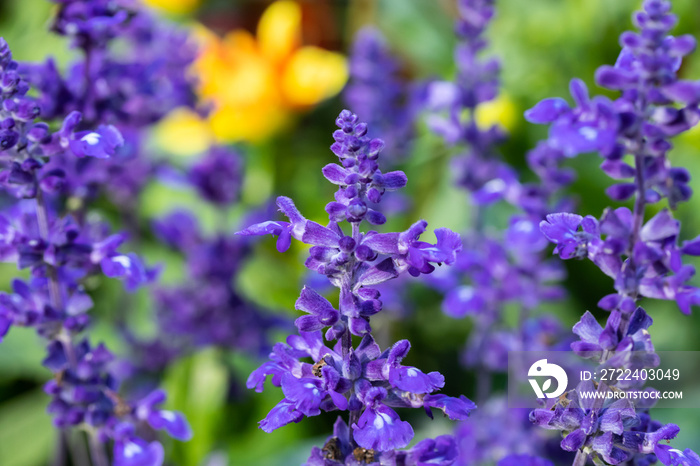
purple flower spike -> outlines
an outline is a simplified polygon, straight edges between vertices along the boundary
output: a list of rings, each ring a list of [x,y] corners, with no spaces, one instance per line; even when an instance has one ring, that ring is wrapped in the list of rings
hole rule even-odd
[[[355,109],[358,115],[368,122],[368,133],[372,138],[380,134],[385,144],[384,152],[393,160],[405,156],[410,148],[413,137],[413,125],[418,109],[415,101],[417,92],[408,85],[400,76],[400,66],[397,59],[392,55],[386,42],[380,31],[368,27],[359,31],[356,35],[350,58],[350,81],[344,93],[345,100],[351,108]],[[402,183],[405,185],[405,175]]]
[[[420,448],[404,451],[394,451],[406,446],[414,436],[410,423],[401,420],[392,407],[424,408],[430,413],[429,406],[443,410],[451,419],[464,419],[475,406],[466,398],[427,398],[445,385],[444,377],[437,372],[426,373],[417,368],[400,364],[411,346],[407,340],[400,341],[383,353],[372,337],[371,318],[383,309],[380,290],[374,287],[407,272],[414,276],[431,273],[437,264],[455,265],[462,247],[461,236],[445,228],[435,230],[437,244],[419,241],[428,226],[424,220],[418,221],[405,232],[380,233],[362,230],[364,222],[371,225],[383,224],[387,218],[377,210],[383,194],[406,186],[407,180],[403,172],[382,173],[377,162],[384,144],[367,136],[368,127],[347,110],[340,113],[331,149],[338,157],[340,164],[328,164],[322,169],[323,176],[338,187],[334,201],[325,206],[330,222],[325,226],[304,218],[289,197],[278,197],[277,205],[290,222],[269,221],[255,224],[237,234],[242,235],[278,235],[278,251],[287,250],[292,238],[311,246],[305,265],[328,279],[339,291],[338,305],[333,304],[310,287],[303,288],[294,308],[307,313],[294,321],[300,334],[288,336],[286,344],[275,345],[269,359],[249,376],[246,387],[260,392],[269,374],[273,385],[281,387],[284,397],[259,424],[265,433],[324,411],[348,411],[351,426],[339,419],[334,428],[335,435],[323,449],[314,448],[307,464],[325,466],[330,459],[336,464],[361,457],[368,463],[377,460],[384,462],[429,461],[439,464],[450,464],[456,455],[453,440],[447,437],[420,444]],[[328,340],[338,340],[332,348],[326,347],[322,334]],[[351,335],[361,336],[362,340],[356,348]]]
[[[51,31],[70,37],[77,59],[60,70],[52,59],[36,64],[14,62],[8,44],[0,38],[0,152],[3,158],[0,183],[6,194],[27,200],[13,205],[6,205],[0,223],[0,258],[28,271],[28,281],[13,281],[11,293],[0,293],[0,339],[11,326],[33,327],[46,341],[47,355],[43,363],[55,376],[43,387],[50,399],[48,409],[54,425],[74,437],[68,430],[74,427],[87,431],[89,443],[96,442],[92,462],[105,464],[110,461],[101,453],[105,445],[113,444],[113,464],[120,466],[162,466],[165,449],[150,435],[149,442],[135,435],[149,424],[154,428],[166,430],[172,437],[185,440],[193,435],[181,414],[155,408],[165,395],[158,391],[145,401],[134,403],[125,380],[124,361],[117,362],[104,344],[95,346],[82,334],[94,318],[88,312],[94,304],[83,286],[101,276],[121,278],[128,292],[156,278],[157,270],[147,268],[136,254],[119,251],[126,234],[112,232],[92,203],[104,194],[118,216],[128,217],[144,188],[155,173],[155,162],[144,159],[145,149],[142,138],[151,125],[176,107],[194,105],[194,83],[186,70],[195,57],[195,51],[185,46],[185,38],[136,5],[115,4],[101,1],[58,1],[52,18]],[[35,121],[40,114],[46,122]]]
[[[682,57],[695,49],[695,39],[669,36],[678,19],[670,13],[671,3],[664,0],[645,0],[642,10],[632,16],[639,32],[624,32],[620,38],[621,52],[614,66],[601,66],[596,73],[596,82],[603,87],[621,92],[615,100],[600,96],[590,97],[581,80],[572,80],[571,91],[576,105],[559,113],[548,111],[549,101],[540,103],[543,115],[540,122],[550,123],[549,143],[569,157],[585,152],[596,152],[605,159],[600,168],[613,178],[626,181],[610,186],[606,191],[610,198],[618,201],[634,198],[634,212],[624,207],[606,209],[600,219],[563,213],[549,215],[540,228],[562,259],[586,257],[614,280],[615,293],[602,298],[597,305],[610,313],[604,326],[598,323],[592,313],[586,312],[572,330],[581,339],[571,344],[571,348],[582,357],[594,360],[603,368],[631,371],[658,367],[660,363],[648,330],[654,321],[637,302],[642,297],[676,301],[682,312],[689,314],[692,306],[700,304],[700,290],[688,283],[695,271],[692,266],[683,264],[682,256],[700,251],[693,239],[679,247],[680,223],[671,213],[678,203],[688,200],[691,194],[688,170],[671,166],[667,153],[673,147],[669,138],[688,130],[700,121],[700,88],[696,82],[677,80]],[[614,380],[612,389],[603,383],[584,382],[544,408],[533,411],[530,416],[532,422],[545,428],[562,432],[561,448],[576,453],[574,463],[651,465],[659,461],[666,465],[697,465],[700,458],[691,450],[681,451],[659,442],[674,439],[680,428],[673,424],[662,425],[650,419],[648,403],[631,404],[628,399],[594,401],[586,392],[653,390],[642,381]],[[667,198],[670,207],[650,216],[645,206],[659,202]]]

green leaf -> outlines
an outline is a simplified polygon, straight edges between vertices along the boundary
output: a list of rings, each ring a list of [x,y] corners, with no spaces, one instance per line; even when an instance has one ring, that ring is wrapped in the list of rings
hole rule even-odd
[[[49,400],[48,396],[39,390],[13,398],[0,405],[0,464],[4,466],[28,466],[46,464],[55,442],[56,432],[46,411],[46,406]]]

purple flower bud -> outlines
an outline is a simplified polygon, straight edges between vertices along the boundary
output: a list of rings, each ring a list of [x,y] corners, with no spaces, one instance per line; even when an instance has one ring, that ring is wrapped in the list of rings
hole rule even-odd
[[[373,225],[382,225],[387,222],[386,221],[386,217],[380,212],[373,210],[369,209],[366,215],[366,218],[369,223]]]
[[[365,203],[358,199],[354,199],[347,207],[347,212],[349,219],[356,221],[362,219],[367,212],[367,207]]]
[[[607,188],[605,192],[611,198],[615,200],[625,200],[631,197],[636,191],[636,185],[633,183],[622,183],[613,185]]]
[[[16,145],[19,139],[19,135],[16,131],[10,130],[2,130],[0,133],[0,151],[4,151],[10,149]]]
[[[375,259],[377,255],[371,248],[363,244],[362,244],[355,249],[355,255],[359,261],[371,261]]]
[[[349,175],[346,169],[336,164],[332,163],[325,166],[322,170],[322,172],[325,178],[332,183],[339,185],[343,185],[354,184],[346,179]]]
[[[31,99],[27,98],[18,98],[10,111],[11,111],[14,117],[22,121],[27,122],[31,121],[38,117],[40,113],[40,109],[36,102]]]
[[[568,103],[564,100],[560,98],[550,98],[540,102],[530,109],[525,112],[525,117],[529,122],[537,124],[544,124],[553,122],[561,115],[570,110]]]
[[[638,76],[634,73],[626,70],[609,66],[602,66],[596,71],[595,78],[597,84],[602,87],[615,90],[623,90],[633,88],[636,84],[638,80]]]
[[[350,253],[355,249],[356,243],[354,239],[350,236],[345,236],[339,240],[339,246],[341,250],[345,252]]]
[[[691,35],[683,35],[672,38],[672,43],[669,49],[670,53],[676,56],[680,56],[681,57],[693,53],[696,47],[696,42],[695,38]]]

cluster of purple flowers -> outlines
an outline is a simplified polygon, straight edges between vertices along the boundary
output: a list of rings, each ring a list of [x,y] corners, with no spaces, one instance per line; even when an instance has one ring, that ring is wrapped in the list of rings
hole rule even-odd
[[[340,290],[338,310],[325,298],[309,287],[303,289],[295,307],[306,313],[295,321],[300,333],[288,337],[287,344],[277,343],[268,361],[250,375],[247,387],[262,391],[266,376],[271,375],[273,384],[281,387],[285,397],[259,424],[267,433],[292,422],[298,422],[305,416],[317,416],[322,411],[349,411],[349,420],[336,422],[334,432],[322,449],[314,449],[308,464],[347,464],[406,461],[410,464],[422,463],[451,464],[456,454],[454,438],[447,436],[421,442],[409,451],[394,451],[407,446],[414,435],[411,425],[401,419],[393,408],[422,406],[430,415],[430,408],[440,409],[451,419],[464,420],[475,406],[467,397],[454,398],[434,393],[444,386],[444,377],[437,372],[425,373],[414,367],[401,364],[410,349],[410,342],[402,340],[382,351],[371,335],[370,318],[382,310],[380,295],[374,286],[395,278],[406,272],[414,276],[431,273],[437,264],[452,264],[462,247],[459,235],[445,228],[436,229],[437,244],[430,244],[419,240],[428,225],[422,219],[403,232],[391,233],[361,232],[363,219],[373,225],[383,224],[386,219],[382,214],[368,207],[367,202],[379,203],[384,192],[402,188],[407,182],[404,172],[381,173],[377,161],[384,142],[367,137],[367,125],[359,122],[355,114],[344,109],[336,120],[337,127],[331,149],[339,158],[340,164],[329,164],[323,168],[323,176],[339,187],[334,201],[325,206],[330,222],[324,226],[303,217],[288,197],[278,197],[278,206],[290,221],[269,221],[253,225],[239,233],[243,235],[276,234],[278,251],[289,249],[291,237],[312,246],[305,266],[327,277],[331,284]],[[324,344],[323,329],[327,341],[337,340],[331,349]],[[340,225],[350,223],[350,234],[346,234]],[[353,335],[361,336],[361,341],[354,347]]]
[[[79,334],[88,326],[93,302],[83,285],[87,278],[101,275],[121,279],[128,292],[154,280],[158,270],[147,267],[138,255],[119,250],[128,235],[114,232],[89,206],[102,187],[114,188],[113,200],[131,200],[150,174],[136,159],[141,127],[162,117],[175,106],[192,103],[191,84],[185,74],[185,66],[193,57],[193,50],[185,47],[184,36],[157,22],[150,15],[132,5],[103,1],[78,1],[58,2],[52,28],[56,33],[70,37],[73,45],[83,54],[63,77],[51,59],[43,64],[20,64],[13,60],[8,44],[0,38],[0,127],[0,183],[7,194],[20,199],[0,213],[2,236],[2,259],[30,271],[30,280],[14,280],[11,293],[0,293],[0,337],[16,326],[32,327],[48,341],[44,364],[56,377],[44,386],[52,400],[48,406],[55,425],[63,430],[78,426],[88,434],[93,464],[108,464],[103,445],[112,442],[114,465],[162,465],[164,453],[162,445],[153,439],[152,429],[164,429],[174,438],[187,441],[192,434],[182,414],[161,409],[166,394],[158,389],[133,402],[119,392],[121,381],[114,371],[114,355],[102,344],[95,346]],[[138,44],[138,49],[118,55],[117,37]],[[59,120],[59,128],[53,132],[47,123],[35,120],[40,116],[47,122]],[[163,53],[165,47],[171,48],[177,42],[176,53]],[[37,92],[36,97],[27,95],[31,86]],[[104,183],[109,177],[123,182]]]
[[[155,282],[159,271],[122,246],[143,232],[136,209],[146,184],[164,172],[185,182],[224,217],[240,199],[244,173],[242,157],[232,148],[212,147],[182,175],[149,158],[144,141],[147,129],[176,107],[198,107],[188,69],[197,52],[186,36],[129,0],[56,0],[51,28],[81,53],[63,73],[51,59],[37,65],[14,61],[8,44],[0,37],[0,184],[4,190],[0,219],[0,258],[30,272],[28,280],[14,279],[11,291],[0,294],[0,340],[15,327],[32,327],[46,342],[44,365],[54,376],[43,388],[50,398],[48,409],[65,448],[70,428],[85,432],[93,465],[158,466],[164,463],[164,448],[153,431],[163,430],[178,441],[193,436],[183,414],[161,408],[167,393],[152,387],[137,396],[122,387],[129,377],[162,373],[175,359],[209,345],[270,357],[248,376],[247,387],[261,393],[269,376],[284,396],[258,424],[265,433],[331,410],[340,413],[325,444],[313,448],[306,464],[313,466],[350,465],[495,464],[499,466],[551,466],[555,463],[700,466],[700,455],[669,446],[680,427],[651,419],[652,402],[581,395],[590,392],[652,390],[639,381],[585,382],[530,413],[508,409],[504,399],[493,394],[491,376],[508,368],[508,352],[571,348],[576,354],[607,368],[636,370],[659,366],[649,330],[654,322],[639,302],[644,298],[674,301],[685,315],[700,303],[700,289],[689,283],[695,272],[683,256],[700,256],[700,237],[679,244],[680,224],[671,211],[692,196],[689,171],[669,163],[670,139],[700,123],[700,82],[677,79],[681,60],[696,48],[693,37],[668,35],[676,22],[667,0],[647,0],[633,18],[639,31],[621,34],[622,51],[615,65],[598,68],[596,84],[621,94],[615,99],[590,96],[582,80],[571,81],[572,104],[561,98],[545,99],[524,114],[530,122],[549,125],[549,136],[526,155],[537,180],[526,183],[498,152],[507,135],[499,125],[485,127],[477,121],[477,109],[499,95],[499,60],[483,56],[486,30],[495,12],[494,0],[458,0],[456,79],[423,84],[419,93],[399,77],[400,67],[377,30],[359,32],[350,62],[351,80],[344,97],[359,116],[346,109],[338,115],[331,150],[339,160],[322,168],[322,175],[338,189],[326,207],[327,225],[305,218],[289,197],[277,197],[277,205],[287,220],[271,220],[255,211],[240,232],[206,234],[193,213],[179,209],[151,224],[156,240],[184,255],[187,281],[153,289],[157,336],[143,340],[119,318],[133,360],[124,365],[102,344],[94,345],[86,335],[95,303],[85,285],[99,277],[119,278],[128,293]],[[469,398],[444,395],[445,376],[404,364],[412,344],[404,339],[384,348],[372,327],[394,285],[422,275],[444,295],[443,310],[449,317],[475,319],[461,360],[467,368],[479,368],[478,410]],[[436,244],[420,240],[429,225],[422,219],[397,232],[381,231],[391,213],[382,202],[385,194],[407,186],[403,171],[381,172],[379,154],[402,155],[408,152],[419,103],[431,130],[462,152],[452,160],[457,186],[467,191],[473,204],[473,226],[463,237],[446,228],[435,229]],[[276,235],[278,252],[286,252],[294,239],[309,246],[305,266],[317,275],[296,299],[296,331],[270,349],[268,333],[289,323],[266,314],[236,289],[236,277],[252,250],[250,236]],[[572,329],[578,340],[571,342],[557,318],[535,313],[544,303],[563,299],[564,268],[558,259],[545,257],[551,242],[559,259],[588,259],[613,280],[615,292],[602,298],[597,305],[610,314],[604,326],[588,311]],[[599,218],[575,214],[573,203],[563,192],[576,175],[564,166],[565,160],[591,151],[604,158],[600,168],[617,182],[605,191],[613,201],[634,200],[633,208],[607,208]],[[399,416],[399,408],[422,408],[431,419],[435,408],[458,423],[454,433],[414,443],[414,427]],[[486,216],[502,202],[516,211],[500,235],[487,230]],[[103,194],[111,201],[128,231],[115,233],[94,205]],[[516,326],[505,315],[513,306],[519,311]],[[648,206],[664,202],[669,206],[649,212]]]
[[[82,122],[70,122],[83,128],[107,124],[116,126],[125,141],[119,151],[109,154],[89,154],[106,160],[68,157],[56,152],[47,165],[47,170],[56,169],[65,172],[60,194],[71,198],[71,205],[79,208],[104,192],[127,221],[131,234],[138,235],[138,226],[133,218],[139,203],[139,196],[145,186],[158,173],[159,165],[145,155],[144,141],[147,129],[177,107],[195,107],[194,80],[186,70],[196,57],[196,49],[186,32],[161,20],[135,2],[77,1],[56,1],[59,5],[52,23],[52,30],[71,39],[72,46],[83,52],[62,74],[51,57],[42,63],[22,63],[18,70],[38,93],[36,101],[45,120],[59,119],[74,111],[82,112]],[[93,151],[102,149],[100,144]]]
[[[532,122],[550,125],[549,144],[569,157],[588,152],[597,152],[604,159],[600,167],[613,179],[633,181],[615,184],[606,191],[613,200],[634,199],[634,210],[623,207],[606,209],[600,219],[564,212],[550,214],[541,224],[541,232],[556,246],[555,251],[562,259],[587,258],[614,280],[615,293],[602,298],[597,306],[611,314],[603,328],[588,311],[573,328],[580,339],[572,344],[573,351],[608,367],[632,369],[658,366],[659,362],[648,329],[653,321],[638,303],[642,297],[675,301],[685,314],[699,302],[699,290],[687,283],[694,273],[694,267],[682,263],[682,255],[698,255],[697,239],[678,245],[680,224],[665,207],[647,220],[647,206],[666,199],[671,209],[691,196],[688,170],[671,166],[667,155],[672,146],[668,139],[687,130],[698,122],[698,83],[680,80],[676,76],[682,57],[694,51],[696,41],[690,36],[673,37],[668,34],[678,20],[670,12],[670,2],[663,0],[646,0],[641,11],[634,13],[633,20],[640,31],[623,33],[620,38],[622,50],[615,65],[599,67],[595,80],[600,86],[621,93],[615,101],[601,96],[590,98],[584,84],[576,79],[571,84],[574,107],[562,99],[546,99],[527,112],[525,117]],[[666,465],[699,465],[700,457],[690,450],[681,451],[658,442],[674,438],[680,429],[674,424],[663,425],[650,419],[647,405],[639,403],[635,406],[627,399],[603,403],[582,397],[581,392],[639,389],[636,385],[619,381],[612,384],[584,382],[555,403],[533,412],[530,417],[536,425],[563,432],[562,449],[577,453],[574,465],[583,466],[589,457],[596,463],[618,464],[628,461],[646,465],[659,461]]]

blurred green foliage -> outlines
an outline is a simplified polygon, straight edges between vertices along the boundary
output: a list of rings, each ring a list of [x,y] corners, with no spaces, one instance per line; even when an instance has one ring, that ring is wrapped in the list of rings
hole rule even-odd
[[[259,395],[244,389],[246,376],[261,361],[212,349],[184,359],[169,370],[164,384],[170,395],[169,405],[186,413],[195,431],[195,438],[186,444],[167,443],[173,465],[201,465],[204,459],[228,458],[228,464],[294,465],[304,461],[312,445],[322,443],[336,415],[326,414],[266,435],[256,425],[282,396],[274,387]],[[613,63],[618,52],[617,36],[630,26],[630,14],[640,3],[635,0],[498,0],[498,14],[489,35],[493,42],[489,52],[502,56],[504,89],[513,101],[518,115],[545,96],[568,96],[568,81],[579,76],[597,93],[592,79],[596,66]],[[195,209],[210,230],[223,226],[231,229],[247,208],[261,204],[273,194],[292,196],[303,213],[322,222],[325,206],[335,189],[320,176],[320,168],[334,158],[329,150],[334,119],[343,105],[339,97],[300,117],[293,129],[265,143],[245,148],[248,174],[242,203],[225,220],[190,193],[155,184],[147,189],[139,213],[143,224],[177,206]],[[0,466],[29,466],[47,463],[55,440],[45,408],[47,399],[40,388],[50,374],[41,367],[42,343],[32,332],[14,328],[0,347]],[[348,25],[373,20],[384,32],[411,75],[421,79],[439,76],[450,77],[454,74],[451,1],[406,0],[378,0],[370,13],[363,9],[369,2],[335,3],[347,44],[352,32]],[[408,290],[415,311],[404,320],[380,319],[376,330],[388,341],[408,337],[415,345],[406,363],[446,374],[445,394],[474,394],[474,378],[459,367],[459,354],[471,325],[466,321],[454,321],[440,313],[440,295],[418,284]],[[414,204],[407,217],[390,221],[390,228],[403,228],[420,216],[433,225],[462,230],[469,224],[469,204],[465,194],[452,186],[448,163],[452,153],[422,127],[412,154],[402,166],[410,179],[406,192]],[[261,241],[253,260],[245,266],[237,285],[255,302],[291,317],[304,273],[304,250],[297,245],[284,255],[275,252],[273,241]],[[6,0],[0,3],[0,34],[8,40],[17,59],[30,61],[53,55],[65,64],[71,53],[65,42],[45,31],[53,4],[43,0]],[[146,292],[125,303],[119,285],[105,281],[89,284],[96,301],[95,311],[104,322],[90,332],[94,341],[106,341],[118,353],[123,349],[109,322],[124,311],[144,334],[155,331]],[[596,300],[612,291],[612,282],[588,262],[567,261],[569,298],[563,304],[549,308],[569,326],[588,308],[596,314]],[[673,304],[654,302],[646,308],[656,323],[651,330],[657,350],[700,350],[698,314],[684,317]],[[585,155],[571,162],[580,175],[572,190],[580,201],[579,213],[597,215],[609,204],[603,190],[611,183],[598,168],[599,158]],[[545,132],[519,118],[503,151],[508,161],[522,169],[525,154]],[[682,429],[675,446],[700,448],[700,410],[658,410],[657,418],[679,424]],[[678,140],[671,158],[674,164],[688,167],[692,174],[700,173],[700,131],[694,131]],[[150,260],[165,263],[164,281],[173,283],[185,275],[181,258],[146,239],[139,247]],[[676,33],[700,33],[700,14],[696,0],[676,0],[673,8],[681,20]],[[700,195],[677,210],[687,236],[700,232]],[[700,78],[700,54],[688,59],[681,73],[687,77]],[[419,421],[429,436],[450,430],[449,423]],[[18,273],[12,266],[0,267],[0,283],[4,289]],[[496,211],[488,221],[502,225],[508,211]],[[697,177],[690,185],[700,193]]]

